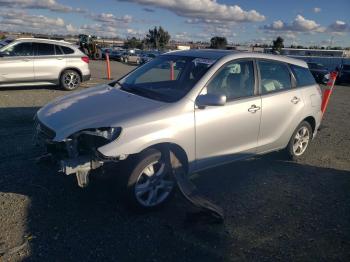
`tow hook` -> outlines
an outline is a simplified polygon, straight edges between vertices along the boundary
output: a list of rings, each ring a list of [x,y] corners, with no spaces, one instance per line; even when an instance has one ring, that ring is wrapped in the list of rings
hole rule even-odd
[[[81,170],[76,173],[77,182],[79,187],[84,188],[88,186],[89,182],[89,175],[90,171],[85,170]]]
[[[61,160],[60,163],[60,172],[62,172],[66,174],[67,175],[75,174],[77,179],[78,186],[83,188],[88,186],[89,182],[89,177],[90,171],[98,168],[103,165],[102,161],[91,160],[90,158],[86,157],[82,157],[78,158]]]

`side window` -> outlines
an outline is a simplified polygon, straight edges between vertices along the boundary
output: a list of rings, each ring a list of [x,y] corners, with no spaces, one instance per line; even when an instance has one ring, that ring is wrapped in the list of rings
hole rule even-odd
[[[294,65],[290,65],[290,67],[297,81],[297,86],[300,87],[305,86],[312,85],[316,84],[315,80],[308,68],[306,68]]]
[[[32,43],[27,42],[25,43],[19,43],[15,45],[10,46],[3,51],[3,54],[6,56],[33,56],[33,52]]]
[[[253,61],[235,61],[227,64],[219,70],[215,75],[210,81],[206,88],[206,92],[210,94],[226,95],[228,101],[240,98],[252,96],[254,95],[255,84],[254,67]]]
[[[259,67],[261,80],[260,83],[262,94],[266,94],[272,92],[289,89],[291,89],[291,77],[290,72],[288,68],[285,64],[279,62],[269,61],[259,61],[258,63]]]
[[[62,51],[63,49],[64,54],[73,54],[74,52],[74,50],[70,48],[65,46],[61,46]]]
[[[59,47],[61,46],[55,45],[55,51],[56,55],[63,55],[63,52],[61,48]]]
[[[34,44],[36,51],[36,55],[38,56],[42,56],[55,55],[55,50],[54,45],[50,44],[42,43],[36,43]]]

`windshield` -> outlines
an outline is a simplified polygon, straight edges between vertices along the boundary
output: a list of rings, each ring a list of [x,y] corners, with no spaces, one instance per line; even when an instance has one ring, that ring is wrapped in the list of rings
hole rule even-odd
[[[171,55],[172,54],[159,56],[134,71],[118,82],[122,87],[123,90],[153,99],[168,102],[173,102],[177,101],[187,94],[215,61],[203,58],[190,57]]]

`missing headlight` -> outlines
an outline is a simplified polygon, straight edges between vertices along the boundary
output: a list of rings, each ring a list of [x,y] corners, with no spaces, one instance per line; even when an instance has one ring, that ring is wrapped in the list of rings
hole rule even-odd
[[[74,136],[77,141],[77,149],[79,153],[80,154],[93,153],[97,150],[96,149],[109,143],[115,140],[120,136],[121,132],[121,128],[108,127],[104,128],[92,129],[87,129],[79,132],[74,135]]]

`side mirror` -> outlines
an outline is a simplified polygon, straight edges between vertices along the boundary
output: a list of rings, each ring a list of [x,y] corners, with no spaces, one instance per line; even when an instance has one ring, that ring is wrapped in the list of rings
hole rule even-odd
[[[199,95],[196,100],[196,105],[200,108],[204,108],[207,106],[222,106],[226,104],[226,96],[224,95],[210,94],[207,94],[203,95]]]

